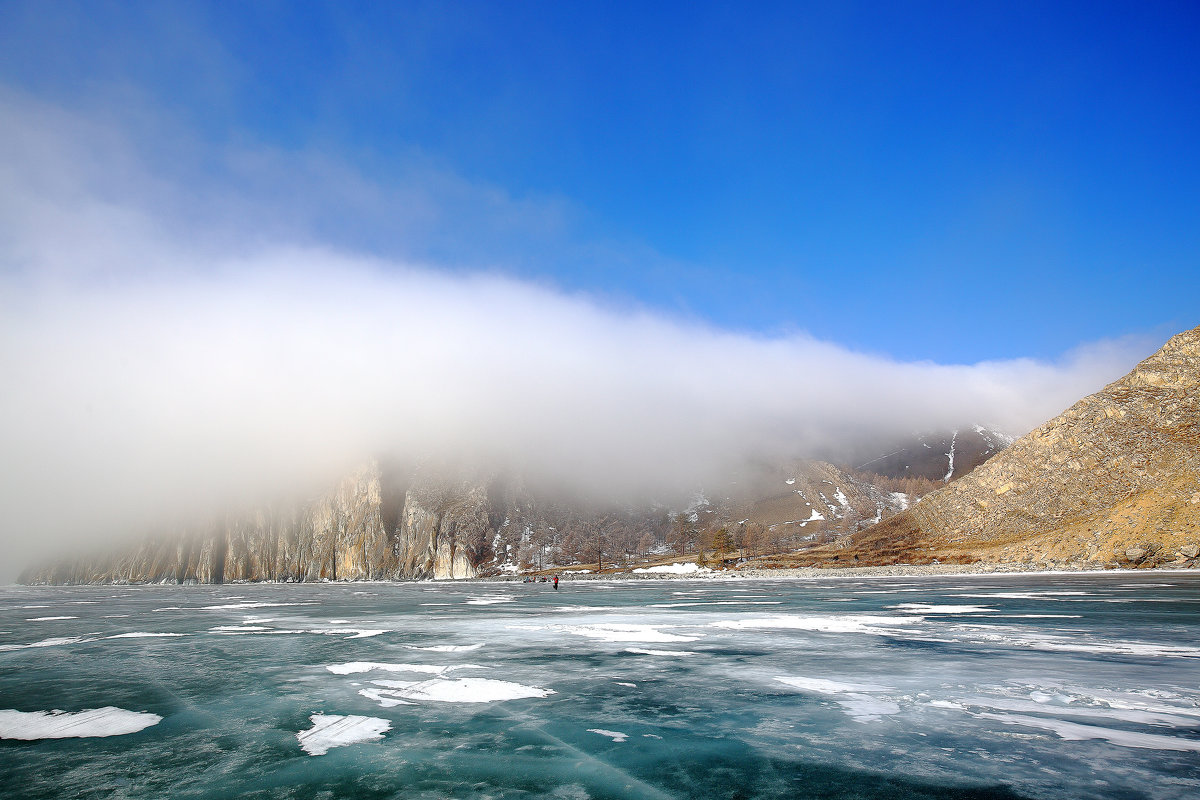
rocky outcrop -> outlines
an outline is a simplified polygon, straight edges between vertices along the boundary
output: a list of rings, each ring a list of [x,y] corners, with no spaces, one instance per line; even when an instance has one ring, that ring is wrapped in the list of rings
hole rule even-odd
[[[411,473],[389,470],[378,462],[372,462],[344,478],[332,492],[313,501],[259,509],[244,515],[231,515],[200,528],[149,535],[143,540],[116,552],[91,553],[30,569],[20,577],[24,583],[197,582],[354,580],[473,577],[492,554],[488,545],[491,522],[485,489],[441,482],[413,483]]]
[[[1199,328],[1175,336],[1126,376],[1081,401],[1028,434],[970,474],[929,495],[909,511],[857,536],[854,543],[861,561],[900,560],[921,564],[934,558],[1039,564],[1087,561],[1136,567],[1188,562],[1200,537],[1200,332]]]

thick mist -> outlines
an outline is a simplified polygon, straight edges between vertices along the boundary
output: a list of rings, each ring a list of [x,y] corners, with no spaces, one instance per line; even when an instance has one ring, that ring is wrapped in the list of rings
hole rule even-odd
[[[856,455],[909,432],[980,423],[1019,435],[1125,372],[1153,346],[1133,339],[1087,345],[1052,363],[1018,360],[959,365],[904,363],[797,334],[770,337],[730,331],[506,277],[503,272],[450,270],[325,243],[308,228],[285,225],[291,185],[272,200],[257,187],[261,216],[247,207],[237,185],[185,184],[177,174],[163,175],[109,127],[5,96],[0,133],[0,547],[8,580],[30,557],[237,505],[324,489],[342,473],[372,456],[448,460],[490,469],[513,469],[530,479],[603,501],[674,492],[720,479],[748,458]]]

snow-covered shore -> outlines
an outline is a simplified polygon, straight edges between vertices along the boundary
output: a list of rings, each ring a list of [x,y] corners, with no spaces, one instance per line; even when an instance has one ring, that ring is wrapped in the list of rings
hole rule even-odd
[[[562,581],[595,580],[660,580],[664,579],[711,580],[866,577],[968,576],[1004,574],[1015,575],[1037,574],[1041,575],[1094,573],[1113,574],[1156,573],[1196,573],[1195,569],[1106,569],[1100,566],[1053,565],[1049,569],[1026,563],[978,563],[969,565],[955,564],[907,565],[820,568],[812,567],[779,569],[749,568],[722,570],[665,571],[652,573],[629,571],[616,571],[603,573],[566,571],[559,573]],[[482,578],[474,580],[486,581],[521,582],[524,576],[499,578]]]

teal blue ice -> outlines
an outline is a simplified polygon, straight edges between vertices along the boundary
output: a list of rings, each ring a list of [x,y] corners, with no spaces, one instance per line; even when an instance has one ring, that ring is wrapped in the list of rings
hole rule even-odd
[[[1151,798],[1200,797],[1200,575],[1122,574],[791,580],[564,581],[561,589],[515,582],[114,587],[7,587],[0,594],[0,796],[7,798]],[[140,730],[101,737],[122,719]],[[89,717],[42,714],[112,709]]]

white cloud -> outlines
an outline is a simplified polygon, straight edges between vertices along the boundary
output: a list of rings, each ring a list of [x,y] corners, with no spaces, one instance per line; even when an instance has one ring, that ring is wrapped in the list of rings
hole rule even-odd
[[[188,183],[183,170],[160,169],[116,130],[67,112],[4,94],[0,99],[0,437],[0,546],[18,555],[100,533],[134,529],[161,515],[191,513],[317,484],[373,454],[433,455],[509,465],[603,496],[692,485],[718,475],[747,456],[842,452],[900,433],[982,421],[1018,435],[1125,372],[1149,346],[1133,339],[1089,345],[1054,363],[1020,360],[963,365],[902,363],[800,335],[772,338],[731,332],[492,274],[467,274],[353,253],[321,242],[310,224],[326,205],[292,197],[328,184],[337,197],[370,208],[406,196],[430,201],[409,223],[468,209],[456,230],[467,235],[471,224],[553,227],[557,205],[526,204],[441,176],[400,189],[375,187],[340,164],[315,171],[303,155],[294,166],[305,180],[254,183],[246,178],[288,174],[287,157],[270,154],[271,167]],[[249,152],[228,156],[239,164],[261,160]],[[429,189],[450,181],[454,192]]]

